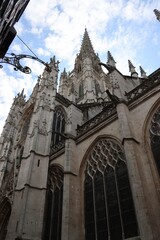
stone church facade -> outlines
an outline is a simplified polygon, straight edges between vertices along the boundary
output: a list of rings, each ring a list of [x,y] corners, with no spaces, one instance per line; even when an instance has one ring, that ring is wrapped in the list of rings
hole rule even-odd
[[[129,63],[130,76],[123,75],[116,67],[116,62],[109,51],[107,64],[100,63],[99,57],[95,53],[86,28],[85,30],[80,51],[75,60],[75,64],[72,72],[68,73],[64,70],[61,74],[58,91],[57,92],[58,64],[55,58],[51,59],[49,66],[38,79],[30,98],[26,101],[23,91],[16,96],[14,100],[4,126],[0,141],[0,239],[5,240],[111,240],[160,240],[160,184],[159,180],[160,168],[160,68],[148,76],[140,66],[141,77],[137,72],[131,61]],[[107,73],[104,72],[102,66],[106,67]]]

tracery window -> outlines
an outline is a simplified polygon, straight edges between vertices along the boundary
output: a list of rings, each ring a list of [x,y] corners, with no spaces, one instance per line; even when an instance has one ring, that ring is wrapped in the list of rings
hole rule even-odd
[[[44,240],[60,240],[61,238],[61,234],[62,214],[62,210],[63,190],[63,170],[58,166],[53,165],[49,169],[49,173],[48,184],[46,202],[46,210],[45,217],[44,221],[45,225]]]
[[[152,119],[150,127],[150,134],[151,146],[154,157],[159,173],[160,175],[160,106],[155,113]]]
[[[58,107],[55,109],[53,121],[52,136],[52,146],[53,146],[59,143],[60,142],[64,142],[63,134],[65,131],[65,114],[62,108],[60,107]]]
[[[87,162],[84,187],[85,191],[84,195],[85,211],[85,239],[88,240],[118,240],[125,239],[138,236],[138,231],[137,224],[132,196],[129,181],[125,157],[123,152],[120,146],[114,141],[110,139],[103,138],[97,142],[91,151]]]

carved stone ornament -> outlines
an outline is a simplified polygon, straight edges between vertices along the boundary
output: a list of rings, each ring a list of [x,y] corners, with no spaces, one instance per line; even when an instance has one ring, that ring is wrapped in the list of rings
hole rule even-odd
[[[30,136],[30,138],[34,136],[36,128],[37,130],[39,123],[38,119],[37,121],[36,119],[33,124],[33,128],[32,132]]]
[[[47,123],[45,118],[42,123],[42,125],[40,129],[39,127],[38,133],[42,135],[46,135],[44,136],[48,135],[47,128]]]

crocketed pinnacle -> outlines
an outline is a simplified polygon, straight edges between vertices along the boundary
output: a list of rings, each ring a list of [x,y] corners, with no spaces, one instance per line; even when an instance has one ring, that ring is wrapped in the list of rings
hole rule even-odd
[[[85,30],[83,38],[81,47],[80,51],[80,55],[82,55],[82,57],[84,56],[88,56],[92,55],[91,56],[94,54],[95,56],[95,53],[90,39],[86,28],[85,29]]]

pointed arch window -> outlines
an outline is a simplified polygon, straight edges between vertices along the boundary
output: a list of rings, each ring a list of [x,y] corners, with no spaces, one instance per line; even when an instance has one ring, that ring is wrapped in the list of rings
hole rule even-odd
[[[85,239],[88,240],[117,240],[126,239],[138,236],[138,230],[134,207],[129,181],[126,163],[124,154],[120,146],[114,141],[110,139],[100,139],[91,151],[87,164],[85,175],[84,189],[85,217]]]
[[[83,96],[84,94],[84,88],[83,83],[80,83],[79,88],[79,98]]]
[[[63,176],[64,176],[62,168],[58,166],[54,165],[49,168],[49,174],[47,191],[46,202],[46,208],[45,217],[44,221],[45,225],[44,240],[61,240],[61,233],[62,215],[62,211],[63,191]]]
[[[55,109],[53,121],[52,136],[52,146],[53,146],[59,143],[60,142],[64,142],[65,139],[64,139],[63,135],[65,131],[65,115],[64,110],[60,107],[58,107]]]
[[[159,175],[160,173],[160,107],[159,107],[153,116],[152,121],[151,119],[150,132],[150,136],[151,146],[154,157],[158,171],[159,171]]]

